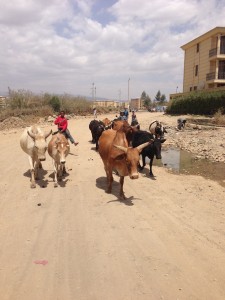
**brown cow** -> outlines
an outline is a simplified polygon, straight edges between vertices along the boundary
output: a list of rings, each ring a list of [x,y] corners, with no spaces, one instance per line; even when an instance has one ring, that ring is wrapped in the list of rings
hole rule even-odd
[[[137,168],[139,161],[139,155],[144,147],[148,146],[151,141],[145,143],[135,148],[129,148],[127,140],[125,134],[122,129],[117,131],[110,129],[103,132],[99,140],[99,153],[103,161],[106,174],[107,178],[108,186],[107,193],[111,193],[113,180],[112,171],[116,170],[120,177],[120,196],[125,200],[125,196],[123,190],[124,176],[128,176],[132,179],[136,179],[139,177]]]
[[[57,187],[58,185],[58,181],[61,181],[62,179],[63,172],[65,171],[65,164],[67,155],[69,154],[70,148],[68,141],[62,133],[58,133],[55,135],[53,135],[48,145],[48,152],[50,156],[51,156],[53,160],[54,174],[54,186]]]
[[[137,126],[132,126],[125,120],[114,120],[112,128],[117,131],[121,129],[125,134],[128,142],[129,147],[131,145],[132,137],[133,139],[133,134],[138,130]]]
[[[112,124],[112,120],[111,122],[108,118],[104,118],[102,121],[105,126],[105,128],[106,126],[108,130],[111,126]]]

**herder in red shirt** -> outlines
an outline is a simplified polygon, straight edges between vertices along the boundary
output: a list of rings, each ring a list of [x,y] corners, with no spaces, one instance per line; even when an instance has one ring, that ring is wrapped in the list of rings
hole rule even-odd
[[[65,112],[63,111],[61,111],[59,116],[58,116],[54,122],[54,124],[58,125],[58,129],[61,133],[65,135],[65,137],[69,139],[71,143],[75,145],[76,147],[79,143],[80,142],[75,142],[75,141],[71,135],[67,127],[68,127],[68,122],[66,118],[65,117]]]

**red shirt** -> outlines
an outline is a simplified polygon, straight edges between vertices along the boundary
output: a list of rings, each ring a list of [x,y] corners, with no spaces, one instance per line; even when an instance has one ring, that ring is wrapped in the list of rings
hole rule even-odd
[[[54,124],[58,125],[58,129],[62,130],[60,131],[65,131],[67,129],[68,123],[66,118],[64,117],[58,116],[56,120],[55,119]]]

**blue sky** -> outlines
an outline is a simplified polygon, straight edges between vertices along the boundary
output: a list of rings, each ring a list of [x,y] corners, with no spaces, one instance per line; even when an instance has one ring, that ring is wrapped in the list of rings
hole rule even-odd
[[[225,0],[126,0],[48,0],[11,0],[7,2],[0,0],[0,94],[6,93],[9,87],[14,90],[23,89],[38,93],[48,92],[57,94],[66,93],[75,95],[92,96],[92,86],[93,82],[96,89],[96,98],[101,97],[118,100],[126,100],[128,96],[128,78],[130,98],[137,98],[144,91],[153,99],[159,89],[168,98],[170,93],[182,91],[184,53],[180,47],[191,40],[217,26],[225,26]]]

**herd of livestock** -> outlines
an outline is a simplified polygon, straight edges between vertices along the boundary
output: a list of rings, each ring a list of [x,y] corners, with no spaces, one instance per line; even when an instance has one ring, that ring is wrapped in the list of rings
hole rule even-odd
[[[125,199],[123,188],[124,176],[128,176],[132,179],[138,179],[138,170],[142,170],[146,164],[146,156],[150,161],[150,168],[149,175],[154,176],[152,172],[152,166],[154,157],[161,160],[161,144],[165,141],[164,134],[165,130],[160,122],[155,121],[150,124],[149,131],[140,130],[140,124],[132,126],[125,120],[121,120],[115,119],[111,121],[107,118],[101,121],[97,120],[92,120],[89,125],[92,137],[92,142],[95,146],[103,162],[107,180],[107,192],[111,194],[114,171],[120,178],[120,197]],[[65,171],[65,166],[66,158],[70,150],[70,146],[68,141],[64,135],[59,132],[53,135],[51,130],[46,133],[42,131],[40,127],[36,126],[32,126],[24,130],[20,140],[20,145],[22,149],[28,156],[30,166],[31,178],[31,188],[35,188],[38,177],[38,170],[43,167],[41,162],[46,159],[45,154],[47,150],[53,161],[54,177],[54,186],[57,187]],[[51,140],[47,144],[47,139],[52,133]],[[142,166],[139,161],[140,154],[142,158]]]

